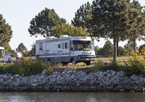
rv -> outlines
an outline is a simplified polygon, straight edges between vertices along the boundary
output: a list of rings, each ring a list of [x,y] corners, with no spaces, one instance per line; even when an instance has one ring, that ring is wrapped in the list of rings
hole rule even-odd
[[[40,59],[44,61],[48,61],[52,63],[60,63],[58,62],[65,64],[69,63],[69,62],[73,63],[82,62],[86,63],[86,65],[90,65],[91,63],[91,61],[95,61],[96,58],[95,53],[92,42],[91,38],[89,37],[76,36],[72,37],[67,35],[60,35],[59,39],[53,36],[50,36],[45,39],[41,40],[36,40],[36,56]]]

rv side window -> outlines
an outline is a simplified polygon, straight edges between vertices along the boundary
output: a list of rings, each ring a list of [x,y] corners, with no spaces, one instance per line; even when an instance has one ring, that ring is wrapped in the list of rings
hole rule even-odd
[[[62,43],[62,49],[64,49],[64,43]]]
[[[39,50],[43,50],[43,43],[39,43]]]
[[[68,42],[66,42],[65,45],[65,49],[68,49]]]
[[[61,44],[58,44],[58,48],[61,48]]]

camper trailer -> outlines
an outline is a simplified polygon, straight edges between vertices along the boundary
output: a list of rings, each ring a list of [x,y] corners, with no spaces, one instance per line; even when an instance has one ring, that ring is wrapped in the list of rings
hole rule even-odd
[[[45,39],[41,40],[36,40],[36,56],[40,59],[44,61],[48,61],[52,63],[60,63],[58,62],[65,64],[69,63],[69,62],[73,63],[82,62],[86,63],[86,65],[90,65],[91,63],[91,61],[95,61],[96,57],[95,56],[95,52],[93,47],[91,38],[89,37],[85,37],[77,36],[71,37],[67,35],[60,35],[59,39],[53,36],[50,36]]]

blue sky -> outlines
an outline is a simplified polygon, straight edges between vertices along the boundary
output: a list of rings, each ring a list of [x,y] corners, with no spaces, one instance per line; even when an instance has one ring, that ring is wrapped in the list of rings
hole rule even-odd
[[[70,23],[74,16],[76,11],[78,10],[81,5],[88,2],[92,3],[93,0],[0,0],[0,15],[1,13],[8,24],[10,25],[13,31],[13,36],[11,39],[10,44],[11,48],[15,50],[21,42],[22,43],[28,48],[26,49],[30,50],[31,49],[31,45],[37,40],[40,39],[44,39],[43,37],[39,36],[36,38],[33,36],[34,37],[30,37],[30,35],[28,31],[29,25],[30,27],[30,22],[32,19],[33,18],[46,7],[49,9],[54,9],[55,11],[59,16],[60,17],[65,19]],[[106,40],[102,38],[100,42],[96,42],[95,45],[97,45],[102,48]],[[139,46],[145,43],[144,41],[137,41],[137,46]],[[145,7],[145,0],[138,0],[142,6],[144,5]],[[124,41],[119,43],[119,46],[125,46],[123,45],[127,43],[127,41]],[[111,41],[112,43],[112,40]]]

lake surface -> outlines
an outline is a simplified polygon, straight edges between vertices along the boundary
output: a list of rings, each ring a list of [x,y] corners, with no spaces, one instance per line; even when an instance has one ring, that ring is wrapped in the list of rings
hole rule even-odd
[[[124,92],[0,92],[0,102],[145,102],[145,93],[141,92],[130,93]]]

